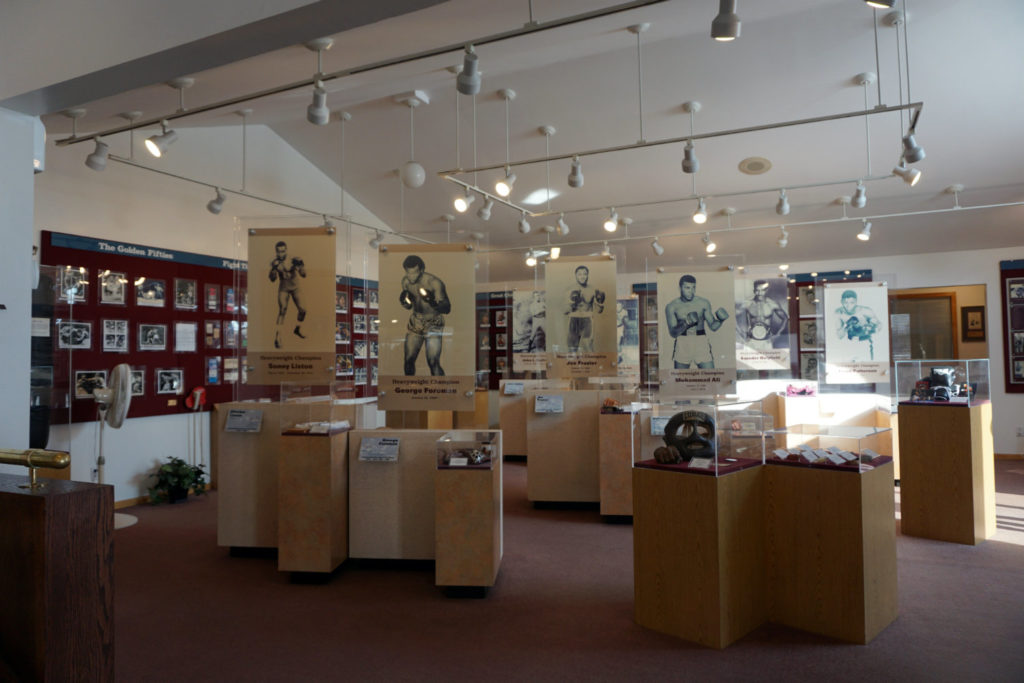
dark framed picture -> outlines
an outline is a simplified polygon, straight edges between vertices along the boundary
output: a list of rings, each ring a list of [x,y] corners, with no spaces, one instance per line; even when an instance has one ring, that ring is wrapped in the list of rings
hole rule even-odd
[[[479,323],[479,327],[486,328],[490,328],[490,312],[487,310],[480,310],[478,313]]]
[[[495,350],[507,350],[507,334],[503,332],[495,333]]]
[[[79,321],[57,321],[58,343],[58,348],[65,349],[91,349],[91,341],[92,323]]]
[[[343,345],[351,343],[351,331],[349,322],[336,322],[335,341],[336,345]]]
[[[347,291],[341,290],[336,290],[336,305],[335,309],[336,313],[348,313],[348,295]]]
[[[223,321],[223,342],[224,348],[237,348],[240,326],[237,320]]]
[[[104,352],[117,352],[126,353],[129,351],[128,338],[128,320],[118,320],[102,319],[103,337],[103,342],[102,346]]]
[[[221,348],[222,340],[222,324],[220,320],[205,320],[205,348],[217,349]]]
[[[494,312],[495,327],[507,327],[507,313],[506,309],[499,309]]]
[[[74,395],[76,399],[92,398],[95,389],[106,387],[107,371],[89,371],[75,371],[75,391]]]
[[[224,311],[227,313],[234,313],[237,309],[235,288],[226,286],[224,288]]]
[[[220,286],[215,284],[206,284],[204,287],[205,312],[220,312]]]
[[[369,308],[373,309],[377,309],[379,306],[379,294],[378,290],[368,290],[368,298]]]
[[[365,314],[353,314],[353,331],[359,334],[363,334],[367,333],[367,323]]]
[[[160,279],[152,279],[141,277],[135,281],[136,305],[140,306],[155,307],[165,307],[166,287],[164,280]]]
[[[197,285],[196,280],[176,278],[174,282],[174,308],[181,310],[194,310],[197,306],[196,299]]]
[[[963,342],[985,341],[986,337],[985,316],[985,306],[965,306],[961,308],[961,330]]]
[[[100,297],[100,304],[111,304],[124,305],[126,301],[125,293],[127,282],[126,274],[122,272],[113,272],[109,270],[104,270],[98,274]]]
[[[138,332],[138,347],[140,351],[161,351],[166,350],[167,338],[167,324],[140,324]]]
[[[156,369],[156,376],[157,394],[179,394],[183,393],[184,381],[183,377],[184,373],[183,369]]]
[[[75,267],[67,266],[60,271],[58,300],[70,303],[75,303],[84,302],[86,299],[88,280],[88,271],[83,267]]]
[[[140,369],[132,369],[130,373],[131,395],[132,397],[144,395],[145,383],[145,368]]]
[[[352,305],[356,308],[365,308],[366,306],[365,291],[361,288],[352,288]]]

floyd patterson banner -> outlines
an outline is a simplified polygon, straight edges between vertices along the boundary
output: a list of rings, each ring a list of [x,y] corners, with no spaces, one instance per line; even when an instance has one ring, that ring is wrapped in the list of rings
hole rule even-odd
[[[466,244],[440,245],[389,245],[380,252],[379,267],[379,338],[380,370],[378,404],[383,410],[472,410],[474,406],[476,348],[475,291],[475,255]]]
[[[335,321],[334,298],[336,236],[332,227],[255,229],[249,230],[248,253],[248,371],[246,381],[251,384],[272,384],[287,382],[326,384],[334,380],[335,345],[334,341]]]
[[[595,259],[591,258],[564,258],[547,265],[546,284],[546,295],[548,332],[546,342],[552,365],[547,376],[562,379],[605,376],[616,376],[618,355],[616,325],[616,263],[610,259]]]
[[[825,384],[889,383],[889,331],[886,325],[888,317],[888,288],[881,283],[827,283],[824,293]]]
[[[662,393],[667,396],[724,394],[736,392],[736,322],[734,314],[735,287],[733,273],[726,271],[707,271],[691,270],[660,273],[657,278],[658,303],[662,305],[658,320],[659,340],[659,379]]]

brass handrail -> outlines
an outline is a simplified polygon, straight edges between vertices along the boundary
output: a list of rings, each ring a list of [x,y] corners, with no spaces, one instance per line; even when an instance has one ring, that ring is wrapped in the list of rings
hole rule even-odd
[[[68,452],[41,449],[0,449],[0,464],[21,465],[29,468],[30,484],[22,487],[35,490],[40,488],[44,485],[37,482],[37,468],[42,467],[60,469],[68,467],[70,463],[70,456]]]

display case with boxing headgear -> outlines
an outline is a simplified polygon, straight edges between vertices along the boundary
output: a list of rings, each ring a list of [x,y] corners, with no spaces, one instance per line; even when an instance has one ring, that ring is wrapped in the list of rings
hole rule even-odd
[[[896,402],[973,405],[990,400],[989,359],[942,360],[913,360],[895,361]]]
[[[718,476],[764,463],[765,439],[773,430],[772,416],[763,414],[761,401],[727,402],[709,399],[658,403],[639,412],[640,425],[636,433],[634,447],[636,466],[690,472]]]
[[[766,464],[818,468],[858,472],[865,472],[892,461],[892,457],[888,455],[892,429],[885,427],[815,424],[794,424],[774,431],[770,438],[773,443],[766,448]]]

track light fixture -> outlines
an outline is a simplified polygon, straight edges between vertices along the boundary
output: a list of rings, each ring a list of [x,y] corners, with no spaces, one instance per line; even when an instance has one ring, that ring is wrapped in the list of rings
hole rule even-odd
[[[527,219],[527,215],[524,211],[518,224],[518,229],[521,234],[527,234],[531,231],[531,227]]]
[[[502,197],[507,197],[510,195],[516,180],[516,174],[512,171],[510,166],[506,164],[505,171],[505,176],[497,181],[495,185],[495,190],[498,195]]]
[[[307,108],[307,120],[311,123],[317,125],[326,125],[330,119],[330,111],[326,104],[327,94],[322,81],[317,80],[314,85],[312,102]]]
[[[155,157],[160,158],[165,152],[168,146],[177,140],[177,134],[173,129],[169,129],[167,120],[161,120],[161,124],[162,133],[151,136],[145,140],[145,145],[150,154]]]
[[[567,223],[564,218],[564,214],[560,214],[557,222],[556,223],[556,228],[559,235],[562,236],[569,235],[570,229]]]
[[[369,246],[374,249],[378,249],[382,242],[381,235],[380,231],[376,232],[374,237],[369,240]]]
[[[919,182],[921,175],[921,171],[917,169],[911,168],[906,166],[905,163],[902,163],[894,168],[893,168],[892,173],[902,178],[909,186],[914,186]]]
[[[740,36],[741,22],[736,10],[737,0],[720,0],[720,10],[718,15],[713,19],[711,30],[711,37],[718,41],[724,42],[731,41]]]
[[[683,173],[694,174],[699,171],[699,161],[695,154],[694,147],[692,140],[688,140],[684,149],[684,157],[681,164]]]
[[[698,224],[704,224],[708,219],[706,206],[704,198],[700,198],[698,201],[698,207],[692,217],[693,221]]]
[[[855,190],[855,192],[851,200],[851,205],[857,208],[865,208],[867,199],[866,196],[866,188],[861,180],[859,181]]]
[[[457,91],[462,94],[467,95],[474,95],[479,93],[481,88],[481,78],[478,68],[478,57],[475,52],[473,45],[471,44],[466,46],[464,60],[461,72],[457,76],[456,83]]]
[[[926,155],[924,150],[917,143],[915,137],[915,132],[912,128],[902,139],[904,148],[903,157],[906,163],[917,163],[924,159]]]
[[[786,226],[781,226],[781,234],[778,239],[778,246],[781,248],[786,248],[788,245],[788,240],[789,236],[788,232],[785,227]]]
[[[211,214],[217,215],[221,213],[225,200],[225,196],[220,188],[215,188],[216,196],[207,203],[206,208]]]
[[[871,237],[871,231],[872,223],[864,218],[863,223],[863,227],[861,231],[857,234],[857,239],[863,241],[869,241]]]
[[[584,177],[581,168],[581,161],[579,156],[575,156],[571,163],[571,170],[567,180],[569,186],[573,188],[581,188],[584,184]]]
[[[717,248],[717,244],[711,240],[709,231],[708,233],[707,231],[702,239],[703,244],[705,245],[705,249],[706,253],[710,254],[714,253]]]
[[[560,247],[556,246],[550,247],[550,256],[551,260],[558,260],[560,256]]]
[[[101,171],[105,170],[109,153],[109,146],[98,137],[95,137],[95,148],[93,152],[88,155],[85,161],[85,165],[90,168],[97,171]]]
[[[487,198],[484,203],[477,212],[477,216],[482,220],[487,221],[491,218],[491,214],[493,207],[494,203],[493,199]]]
[[[895,3],[895,0],[865,0],[865,3],[869,6],[873,8],[880,9],[889,9],[893,7]]]
[[[619,221],[618,215],[614,208],[612,208],[609,216],[603,223],[604,230],[608,232],[614,232],[618,229]]]
[[[454,199],[453,204],[457,212],[461,213],[465,213],[476,198],[470,191],[468,187],[467,187],[463,196],[458,196]]]
[[[653,252],[658,256],[663,255],[665,250],[663,246],[659,243],[657,238],[654,238],[651,243],[651,247]]]
[[[537,260],[536,256],[532,250],[526,252],[525,260],[525,264],[529,267],[535,267],[537,264]]]
[[[610,256],[611,254],[610,248],[607,241],[604,241],[603,246],[603,248],[601,254],[604,256]]]
[[[776,206],[776,213],[779,215],[788,215],[790,212],[790,205],[784,188],[780,192],[780,196]]]

